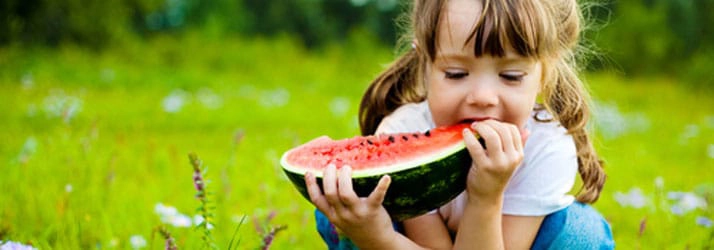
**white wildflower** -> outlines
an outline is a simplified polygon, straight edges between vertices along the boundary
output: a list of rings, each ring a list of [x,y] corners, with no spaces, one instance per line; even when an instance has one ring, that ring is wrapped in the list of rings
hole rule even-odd
[[[48,117],[53,118],[61,118],[67,123],[81,111],[83,104],[83,100],[77,97],[65,95],[61,90],[55,92],[44,98],[43,102],[44,106],[44,110]]]
[[[654,181],[656,189],[658,189],[660,190],[664,188],[664,178],[661,176],[657,176]]]
[[[691,211],[695,209],[705,209],[707,206],[706,200],[704,198],[700,197],[693,193],[689,192],[668,192],[667,197],[675,202],[672,206],[671,210],[674,214],[678,215],[682,215]]]
[[[645,206],[648,202],[647,197],[643,195],[642,191],[639,188],[635,187],[630,189],[629,193],[623,193],[618,190],[615,194],[615,199],[621,206],[626,207],[641,208]]]
[[[143,236],[139,235],[132,235],[129,240],[130,243],[132,248],[135,249],[139,249],[143,248],[147,246],[147,242],[145,238]]]
[[[190,98],[190,95],[185,90],[175,89],[168,95],[162,100],[162,106],[165,112],[170,113],[176,113],[180,111],[186,104]]]
[[[679,141],[680,144],[686,144],[688,143],[690,139],[696,138],[699,134],[700,130],[698,126],[699,125],[692,124],[688,124],[684,129],[684,133],[680,134]]]
[[[0,241],[0,250],[35,250],[38,249],[31,246],[19,243],[11,241]]]
[[[167,206],[161,203],[157,203],[154,209],[156,214],[159,215],[160,219],[163,223],[166,223],[176,227],[188,227],[192,226],[192,221],[190,217],[186,215],[179,212],[176,208],[171,206]]]
[[[712,225],[713,224],[712,220],[706,217],[702,216],[698,216],[696,219],[696,224],[702,226],[706,228],[710,228]]]
[[[194,215],[193,221],[194,225],[201,225],[199,224],[203,223],[204,219],[202,215],[196,214],[198,215]],[[209,223],[208,224],[207,228],[210,230],[212,230],[214,228],[213,224]]]
[[[290,92],[283,88],[279,88],[274,90],[262,92],[259,102],[261,106],[266,107],[280,107],[284,106],[289,102],[290,96]]]
[[[196,98],[198,99],[198,100],[205,108],[210,109],[217,109],[223,106],[223,99],[212,90],[208,88],[203,88],[198,91]]]

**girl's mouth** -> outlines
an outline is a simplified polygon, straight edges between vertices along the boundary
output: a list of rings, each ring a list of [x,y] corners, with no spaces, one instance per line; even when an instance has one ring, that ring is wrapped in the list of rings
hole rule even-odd
[[[470,124],[474,122],[478,122],[488,120],[490,119],[497,120],[497,119],[490,117],[471,117],[473,118],[469,118],[461,120],[459,123],[468,123]]]

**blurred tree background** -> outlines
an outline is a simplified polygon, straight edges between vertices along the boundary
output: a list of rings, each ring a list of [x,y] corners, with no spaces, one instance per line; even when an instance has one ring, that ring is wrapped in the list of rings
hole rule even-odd
[[[99,49],[139,39],[146,39],[159,34],[180,34],[187,31],[201,29],[218,38],[228,36],[264,36],[289,35],[297,38],[309,49],[318,49],[326,43],[343,40],[351,30],[362,29],[376,35],[387,46],[392,46],[397,39],[398,28],[393,24],[404,6],[400,0],[225,0],[111,0],[103,1],[81,0],[4,0],[0,5],[0,45],[15,44],[57,46],[69,43]],[[592,28],[588,34],[588,40],[594,43],[601,56],[590,64],[590,70],[614,69],[629,76],[667,75],[676,77],[696,89],[713,90],[714,80],[709,64],[714,59],[714,0],[681,1],[677,0],[637,0],[633,1],[609,1],[593,4],[587,10]]]

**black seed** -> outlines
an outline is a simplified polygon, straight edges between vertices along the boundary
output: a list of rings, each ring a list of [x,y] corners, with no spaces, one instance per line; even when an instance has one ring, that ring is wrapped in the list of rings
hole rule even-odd
[[[364,142],[360,142],[360,146],[364,146]]]
[[[388,139],[390,142],[394,143],[395,142],[395,138],[393,136],[389,136]]]
[[[402,138],[404,141],[408,141],[408,137],[404,135],[403,134]]]
[[[372,141],[368,139],[367,142],[368,144],[373,145],[373,142]]]
[[[428,130],[423,134],[428,137],[430,136],[430,131]]]
[[[411,135],[415,138],[418,138],[419,136],[420,135],[415,133]]]

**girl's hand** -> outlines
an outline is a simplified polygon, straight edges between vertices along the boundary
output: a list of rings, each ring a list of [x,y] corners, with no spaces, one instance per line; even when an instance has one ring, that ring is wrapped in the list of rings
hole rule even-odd
[[[469,196],[479,200],[485,200],[493,201],[500,199],[511,176],[515,170],[520,164],[523,158],[523,147],[527,138],[528,132],[525,130],[520,131],[515,125],[494,120],[485,120],[487,121],[477,122],[472,124],[471,128],[477,132],[485,141],[486,149],[480,144],[472,131],[468,129],[463,130],[464,141],[469,151],[473,161],[467,178],[467,192]]]
[[[391,220],[385,208],[381,205],[391,180],[389,176],[383,176],[373,192],[367,197],[362,198],[357,196],[352,187],[351,170],[350,166],[344,166],[337,172],[335,165],[329,165],[323,172],[323,191],[321,191],[314,174],[308,172],[305,177],[308,192],[311,202],[342,232],[360,246],[360,242],[370,244],[389,239],[375,239],[377,238],[392,235],[394,231],[392,227]]]

